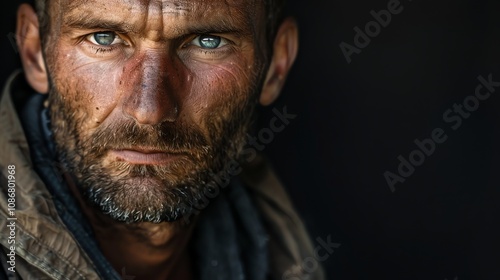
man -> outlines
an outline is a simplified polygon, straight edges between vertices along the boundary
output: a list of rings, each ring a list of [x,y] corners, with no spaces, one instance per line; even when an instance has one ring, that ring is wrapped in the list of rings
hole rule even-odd
[[[3,269],[7,275],[27,279],[280,279],[314,253],[304,229],[276,177],[255,150],[246,148],[257,104],[270,105],[277,97],[297,54],[298,32],[294,20],[280,17],[283,2],[276,0],[212,1],[142,0],[38,0],[34,10],[29,4],[22,4],[18,11],[16,36],[24,74],[16,73],[9,80],[1,101],[0,122],[3,132],[0,139],[2,180],[0,219]],[[321,269],[317,268],[304,275],[292,274],[300,279],[322,279]],[[285,109],[276,111],[284,122],[289,115]],[[15,231],[3,230],[11,226]]]

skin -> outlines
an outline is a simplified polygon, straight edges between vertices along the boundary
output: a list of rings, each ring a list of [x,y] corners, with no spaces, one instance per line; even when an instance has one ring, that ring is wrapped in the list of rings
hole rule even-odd
[[[49,104],[52,108],[56,143],[61,150],[79,149],[78,143],[63,133],[67,124],[54,108],[66,110],[75,124],[79,139],[93,139],[98,132],[112,135],[110,128],[126,123],[133,123],[143,131],[151,132],[162,123],[173,130],[181,127],[188,131],[195,131],[202,135],[209,148],[215,145],[217,135],[211,135],[211,123],[223,125],[231,122],[234,113],[255,106],[257,101],[262,105],[270,105],[278,96],[296,56],[298,47],[298,33],[296,23],[288,18],[281,25],[273,43],[273,55],[266,54],[265,13],[260,2],[249,1],[197,0],[190,1],[154,0],[93,0],[79,1],[61,1],[50,7],[51,30],[42,47],[37,16],[30,5],[22,5],[18,12],[17,38],[26,79],[33,89],[42,94],[49,93]],[[66,179],[92,226],[103,253],[119,273],[126,267],[126,273],[140,279],[192,279],[191,261],[187,248],[195,222],[187,225],[177,221],[126,223],[118,222],[87,202],[78,185],[85,174],[79,174],[75,168],[75,174]],[[107,147],[95,160],[110,177],[121,176],[116,166],[145,166],[156,168],[172,182],[182,181],[190,171],[211,168],[216,164],[207,160],[216,156],[201,154],[201,145],[192,145],[193,151],[185,149],[181,152],[152,149],[152,143],[160,139],[153,138],[123,147]],[[160,194],[161,176],[147,176],[141,180],[126,173],[123,178],[123,190],[139,197],[145,193]],[[216,49],[203,49],[198,40],[200,34],[222,37],[223,44]],[[112,46],[99,46],[92,34],[103,31],[119,33]]]

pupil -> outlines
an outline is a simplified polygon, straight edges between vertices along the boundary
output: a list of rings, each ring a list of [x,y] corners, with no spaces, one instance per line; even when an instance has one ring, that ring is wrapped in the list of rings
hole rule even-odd
[[[94,38],[97,43],[101,45],[105,45],[108,46],[112,44],[116,37],[116,35],[112,32],[105,32],[101,33],[98,33],[94,34]]]
[[[200,36],[200,45],[204,48],[213,49],[217,48],[220,44],[221,42],[221,38],[216,36]]]

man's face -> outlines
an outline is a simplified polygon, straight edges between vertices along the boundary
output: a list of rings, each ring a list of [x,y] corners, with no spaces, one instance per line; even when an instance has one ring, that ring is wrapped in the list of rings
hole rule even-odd
[[[188,1],[162,0],[106,0],[64,1],[52,0],[50,8],[51,26],[45,45],[45,56],[51,79],[49,102],[53,129],[59,157],[69,168],[87,199],[102,211],[117,220],[127,222],[155,222],[176,220],[189,211],[190,206],[203,196],[207,184],[214,179],[209,174],[217,174],[229,160],[236,158],[244,142],[244,136],[251,122],[265,68],[265,28],[263,24],[264,14],[261,1],[194,0]]]

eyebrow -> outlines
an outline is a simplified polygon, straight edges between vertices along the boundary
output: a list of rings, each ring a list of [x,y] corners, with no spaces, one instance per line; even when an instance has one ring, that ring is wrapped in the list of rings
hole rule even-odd
[[[137,33],[138,31],[134,29],[131,25],[123,21],[104,20],[91,17],[82,17],[74,18],[70,17],[65,19],[64,26],[74,29],[102,30],[112,30],[118,33]]]
[[[248,36],[252,35],[251,33],[251,29],[246,29],[237,27],[230,24],[226,22],[222,22],[218,21],[213,23],[204,23],[194,24],[185,28],[184,33],[187,34],[207,34],[214,33],[229,34],[233,34],[241,36]]]

